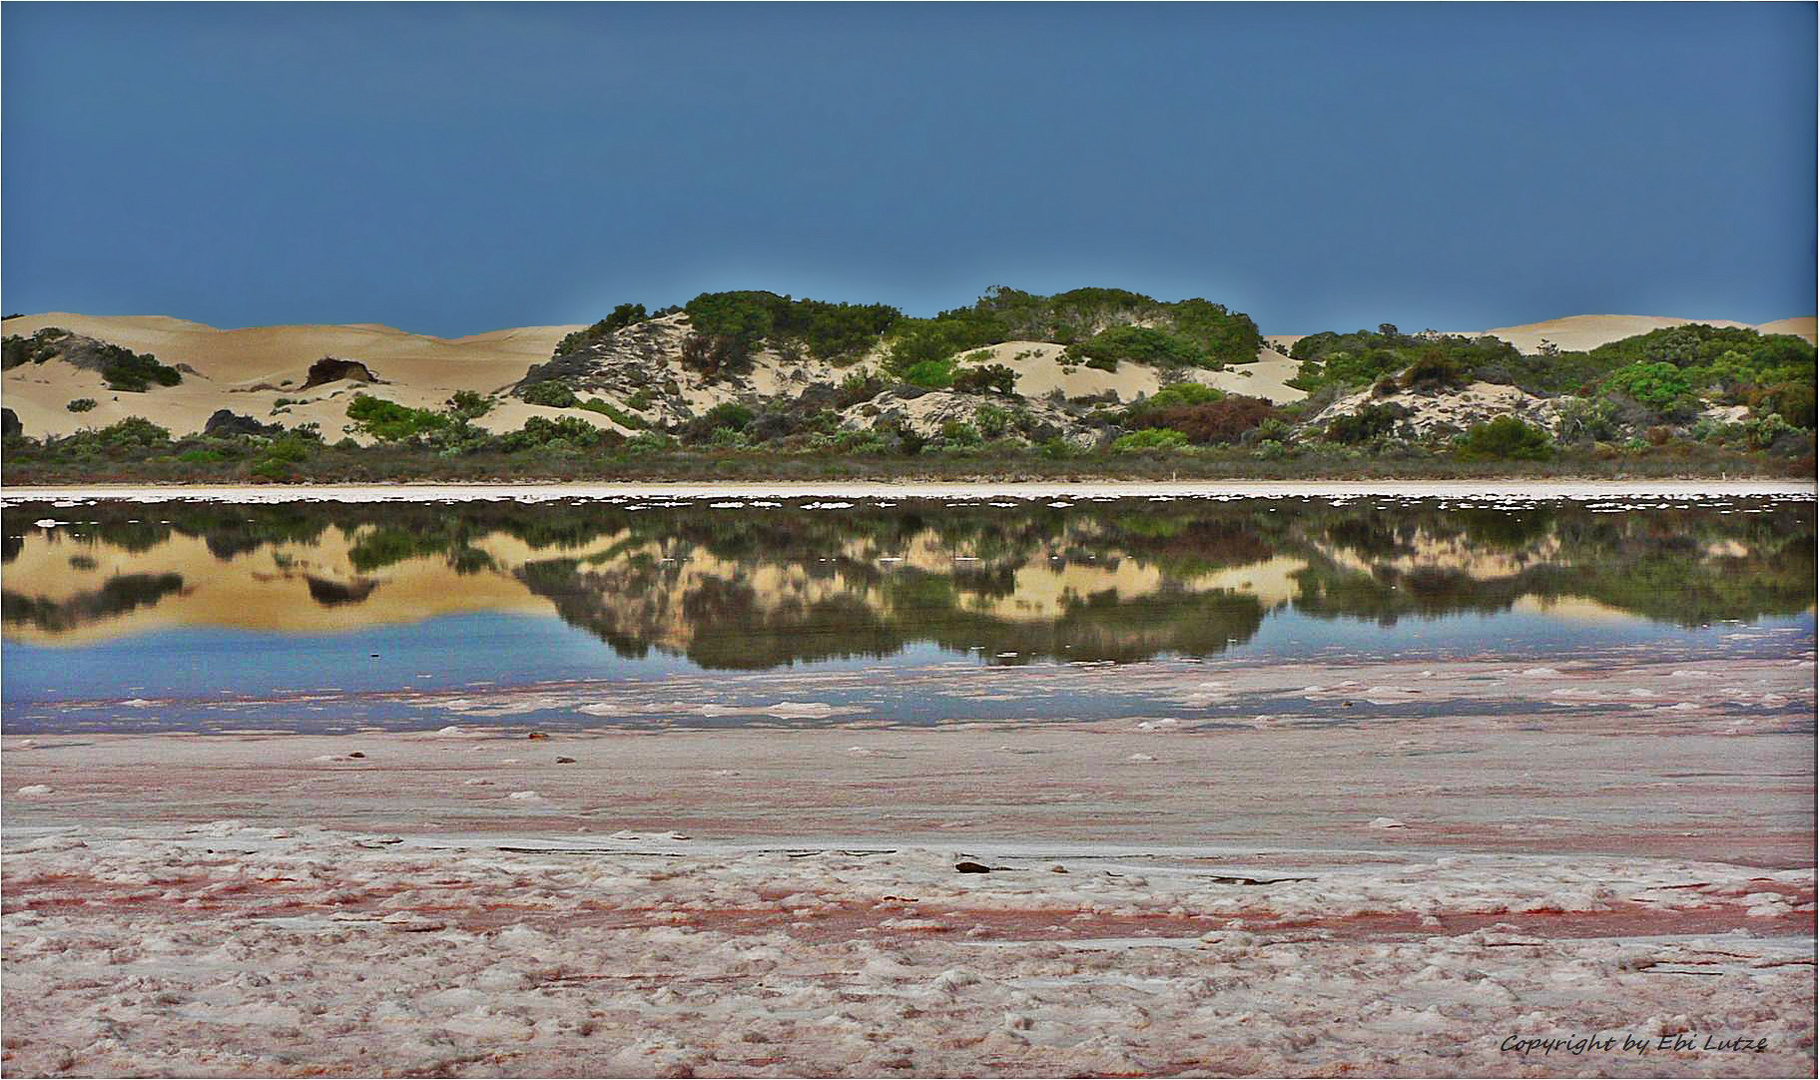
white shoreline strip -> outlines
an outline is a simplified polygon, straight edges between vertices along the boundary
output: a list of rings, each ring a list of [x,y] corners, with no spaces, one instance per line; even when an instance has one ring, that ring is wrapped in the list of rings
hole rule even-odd
[[[1761,480],[1579,480],[1509,481],[1465,480],[1411,481],[1235,481],[954,482],[788,482],[545,484],[250,485],[107,485],[0,488],[0,506],[26,502],[105,499],[150,502],[180,501],[253,503],[328,502],[554,501],[559,499],[782,497],[831,497],[911,499],[1182,497],[1227,498],[1336,497],[1443,498],[1475,501],[1635,497],[1673,498],[1786,496],[1814,499],[1817,489],[1813,482]]]

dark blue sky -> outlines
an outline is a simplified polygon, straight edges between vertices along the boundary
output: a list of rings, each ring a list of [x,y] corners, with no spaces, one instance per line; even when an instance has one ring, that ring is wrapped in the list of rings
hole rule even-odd
[[[7,5],[0,16],[5,310],[176,315],[224,326],[290,322],[379,322],[448,336],[519,324],[592,321],[624,299],[661,306],[710,289],[747,288],[897,305],[916,315],[966,303],[995,282],[1046,292],[1087,284],[1127,286],[1166,299],[1201,295],[1252,313],[1268,333],[1377,325],[1473,329],[1578,313],[1662,314],[1760,321],[1815,312],[1816,10],[1813,5],[736,6]]]

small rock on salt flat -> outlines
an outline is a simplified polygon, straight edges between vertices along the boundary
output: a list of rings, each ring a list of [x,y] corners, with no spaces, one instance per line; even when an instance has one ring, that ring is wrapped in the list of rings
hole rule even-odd
[[[1398,820],[1387,817],[1377,817],[1368,822],[1368,827],[1380,829],[1407,828],[1406,824]]]

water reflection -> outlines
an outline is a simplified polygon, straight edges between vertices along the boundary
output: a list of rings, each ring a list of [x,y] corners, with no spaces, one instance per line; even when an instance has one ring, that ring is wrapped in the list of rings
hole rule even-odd
[[[1308,500],[1124,501],[1069,506],[905,503],[844,508],[574,504],[374,504],[13,506],[3,513],[5,584],[0,606],[7,640],[74,645],[173,627],[206,626],[297,633],[359,629],[479,610],[555,614],[625,656],[678,655],[709,669],[759,669],[834,658],[884,658],[922,641],[1003,664],[1052,659],[1132,661],[1164,654],[1210,657],[1251,639],[1275,611],[1396,626],[1401,619],[1538,610],[1561,618],[1609,615],[1683,626],[1801,614],[1814,606],[1815,507],[1811,501],[1742,501],[1614,511],[1569,502],[1520,509]]]

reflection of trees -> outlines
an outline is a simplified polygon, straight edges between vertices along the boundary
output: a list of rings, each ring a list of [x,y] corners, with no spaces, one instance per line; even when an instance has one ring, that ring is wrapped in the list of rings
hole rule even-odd
[[[315,540],[333,528],[349,538],[355,585],[310,582],[317,604],[361,605],[384,570],[409,560],[438,559],[454,574],[507,574],[624,656],[670,651],[708,667],[749,669],[830,658],[887,656],[919,641],[1028,659],[1136,660],[1166,652],[1210,656],[1255,635],[1268,609],[1264,600],[1209,583],[1208,576],[1285,557],[1303,565],[1291,575],[1297,610],[1318,617],[1376,620],[1504,611],[1523,598],[1589,600],[1651,619],[1687,625],[1799,613],[1814,604],[1815,521],[1812,504],[1749,504],[1756,514],[1689,508],[1603,513],[1572,503],[1521,510],[1293,500],[951,507],[923,501],[830,511],[690,506],[634,510],[611,504],[468,504],[94,505],[82,511],[99,522],[62,541],[126,554],[151,553],[172,534],[199,538],[222,561],[267,547]],[[97,591],[55,603],[12,590],[5,593],[5,620],[53,631],[113,617],[182,588],[177,574],[117,576]],[[1050,594],[1040,613],[1020,613],[1020,591],[1072,572],[1077,583],[1102,572],[1125,587]],[[5,557],[12,563],[26,544],[53,542],[29,524],[50,508],[19,506],[4,510]],[[495,565],[485,542],[511,536],[539,554],[518,566]]]
[[[98,590],[80,593],[61,601],[29,596],[12,590],[0,591],[0,615],[5,622],[29,625],[45,632],[64,632],[120,616],[141,607],[155,604],[166,596],[183,591],[184,581],[179,573],[161,574],[131,574],[112,577]]]

